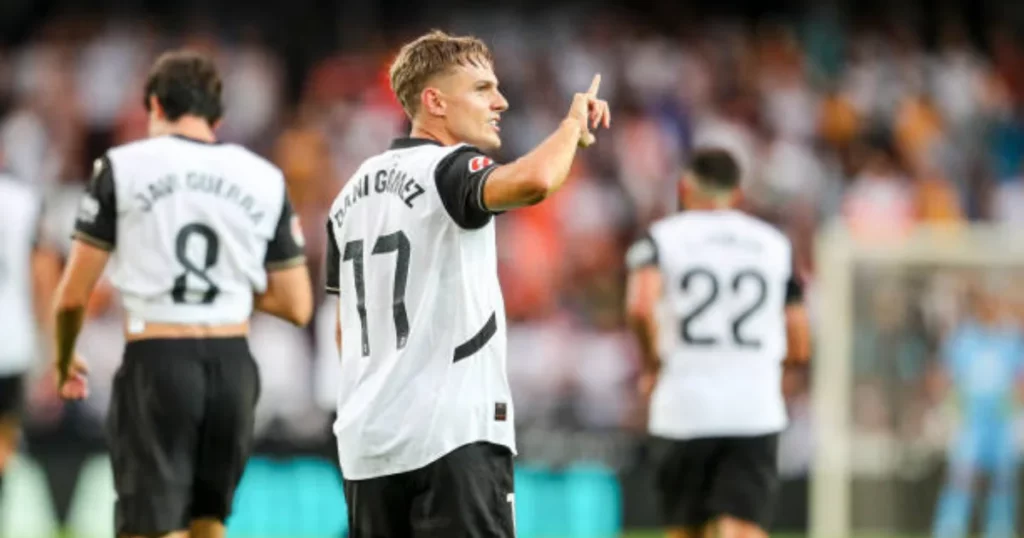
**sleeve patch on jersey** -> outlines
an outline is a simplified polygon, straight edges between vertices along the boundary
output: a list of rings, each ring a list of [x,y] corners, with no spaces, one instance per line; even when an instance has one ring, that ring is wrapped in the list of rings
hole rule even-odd
[[[468,166],[470,173],[475,173],[485,169],[489,166],[493,164],[494,161],[488,157],[484,156],[479,156],[474,158],[469,161]]]
[[[291,215],[290,226],[292,237],[296,245],[303,248],[305,247],[305,241],[298,215]]]
[[[83,196],[79,205],[77,219],[85,223],[93,224],[100,213],[100,203],[94,196],[86,194],[88,195]]]

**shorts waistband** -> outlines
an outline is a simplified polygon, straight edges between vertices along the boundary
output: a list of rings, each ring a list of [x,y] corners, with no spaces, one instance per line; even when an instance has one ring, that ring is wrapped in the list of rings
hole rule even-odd
[[[246,337],[234,336],[236,337],[202,338],[160,338],[133,340],[125,343],[125,356],[170,355],[203,355],[244,350],[248,353],[248,342]]]

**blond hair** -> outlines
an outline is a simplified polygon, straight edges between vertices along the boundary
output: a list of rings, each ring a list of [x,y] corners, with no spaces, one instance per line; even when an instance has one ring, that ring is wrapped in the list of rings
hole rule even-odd
[[[408,116],[412,119],[419,108],[419,96],[429,79],[460,65],[471,65],[480,66],[493,63],[491,52],[480,39],[470,36],[452,36],[440,30],[434,30],[406,44],[400,50],[390,68],[390,83],[393,91]]]

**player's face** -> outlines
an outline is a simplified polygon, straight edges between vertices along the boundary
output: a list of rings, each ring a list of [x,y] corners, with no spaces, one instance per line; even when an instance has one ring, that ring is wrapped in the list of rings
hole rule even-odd
[[[501,113],[508,109],[508,102],[498,89],[498,82],[491,66],[487,62],[480,65],[461,65],[444,81],[442,90],[446,99],[445,123],[449,132],[461,141],[474,145],[483,150],[497,150],[501,145],[499,122]]]

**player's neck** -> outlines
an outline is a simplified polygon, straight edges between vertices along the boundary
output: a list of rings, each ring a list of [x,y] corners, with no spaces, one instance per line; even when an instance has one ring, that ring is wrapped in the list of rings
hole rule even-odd
[[[687,210],[696,211],[727,211],[735,209],[734,204],[728,201],[704,200],[696,201],[683,205]]]
[[[156,126],[151,130],[151,136],[158,136],[175,135],[195,140],[212,143],[216,141],[216,136],[212,127],[207,123],[205,119],[191,116],[183,116],[176,121],[163,123]]]
[[[461,142],[442,127],[414,123],[409,135],[412,138],[417,138],[434,140],[446,146],[454,145]]]

